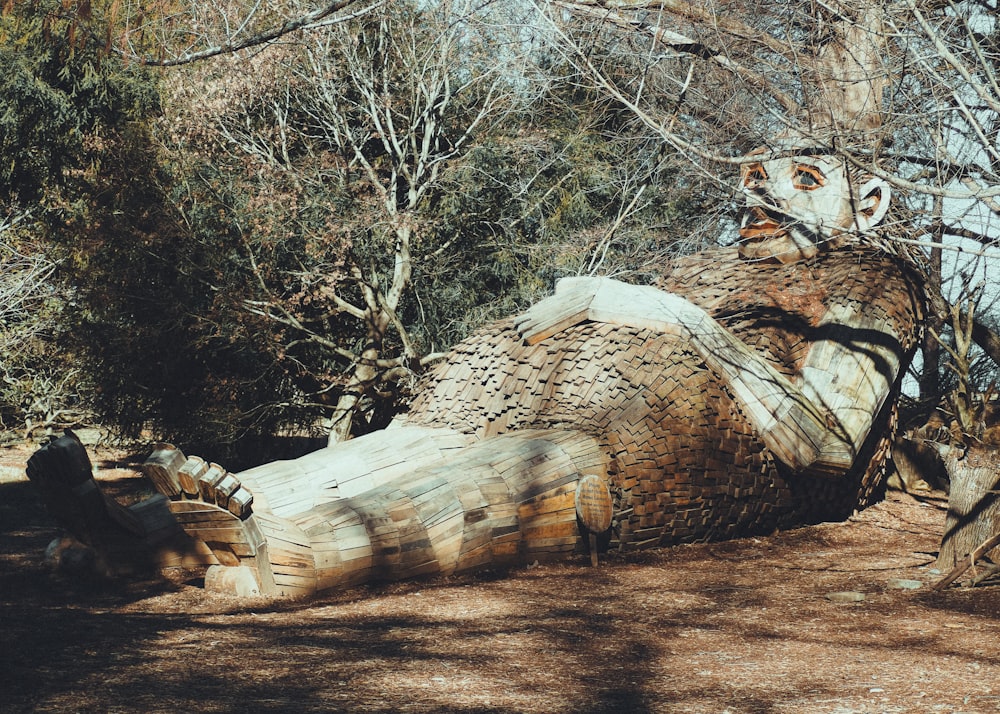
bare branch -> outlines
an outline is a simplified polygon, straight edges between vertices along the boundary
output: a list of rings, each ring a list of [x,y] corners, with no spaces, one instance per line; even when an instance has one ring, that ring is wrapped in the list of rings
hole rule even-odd
[[[658,44],[679,54],[684,54],[713,62],[738,76],[742,79],[762,89],[780,103],[789,114],[794,115],[800,113],[801,107],[792,97],[778,87],[765,76],[746,67],[735,61],[723,50],[716,49],[668,29],[651,25],[642,20],[625,18],[612,10],[609,4],[596,2],[553,0],[552,4],[582,15],[609,22],[626,30],[638,30],[652,37]],[[740,27],[728,27],[732,32],[749,33],[749,28]],[[700,15],[706,14],[701,9],[689,6],[692,11]],[[780,44],[781,50],[788,51],[788,47]],[[634,9],[630,3],[628,9]],[[720,19],[713,16],[714,21]]]
[[[256,33],[247,37],[239,38],[250,22],[253,15],[259,7],[255,7],[235,31],[226,32],[226,41],[195,51],[184,51],[176,58],[157,58],[149,56],[138,57],[143,64],[166,67],[184,65],[225,54],[232,54],[245,50],[270,44],[290,34],[355,19],[385,4],[386,0],[378,0],[353,12],[335,15],[347,8],[360,2],[360,0],[338,0],[319,7],[312,11]],[[228,17],[223,14],[224,22],[228,22]],[[131,54],[120,49],[123,54]]]

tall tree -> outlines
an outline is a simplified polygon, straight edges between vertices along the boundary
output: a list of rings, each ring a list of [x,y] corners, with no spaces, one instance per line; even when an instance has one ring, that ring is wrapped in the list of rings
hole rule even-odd
[[[128,65],[109,55],[104,42],[95,39],[107,27],[113,2],[40,0],[28,3],[4,3],[0,8],[0,151],[0,256],[4,299],[0,343],[4,350],[0,411],[6,419],[30,420],[32,426],[60,426],[84,412],[89,398],[80,385],[84,371],[72,365],[68,353],[83,316],[73,306],[79,294],[70,274],[86,263],[92,247],[108,239],[110,224],[125,232],[136,207],[125,190],[148,165],[122,159],[136,159],[135,147],[148,146],[150,121],[160,108],[156,77],[142,66]]]
[[[514,46],[500,58],[489,47],[500,31],[474,2],[382,6],[353,21],[335,24],[250,59],[231,60],[239,76],[219,64],[209,101],[190,102],[189,128],[203,121],[206,106],[216,111],[212,129],[195,137],[205,153],[225,158],[224,170],[212,173],[242,245],[241,256],[252,282],[245,292],[244,307],[280,325],[287,354],[302,366],[300,384],[312,383],[313,400],[334,401],[333,439],[385,424],[398,407],[399,385],[434,357],[433,348],[412,336],[412,312],[420,312],[413,289],[413,273],[454,253],[469,256],[478,247],[435,229],[436,208],[447,198],[447,185],[474,147],[524,107],[530,96],[515,85],[525,77],[518,65],[524,58]]]
[[[688,155],[697,166],[716,166],[707,173],[728,175],[753,147],[766,146],[775,136],[791,133],[843,156],[856,170],[882,177],[895,187],[894,225],[885,235],[896,247],[911,246],[926,252],[931,266],[930,286],[941,285],[935,305],[942,322],[948,316],[948,304],[983,275],[986,256],[996,266],[1000,228],[997,224],[1000,178],[997,174],[998,88],[995,20],[986,7],[976,2],[937,3],[908,0],[854,3],[730,2],[689,3],[672,0],[550,1],[551,26],[567,56],[598,87],[624,104],[665,142]],[[998,364],[997,337],[985,300],[974,317],[976,341]],[[934,343],[928,343],[925,358],[930,368],[922,380],[925,393],[934,392],[937,363]],[[641,71],[618,72],[614,60],[625,55],[644,59]],[[715,219],[721,235],[732,235],[731,215],[720,209]],[[948,260],[958,251],[972,260]]]

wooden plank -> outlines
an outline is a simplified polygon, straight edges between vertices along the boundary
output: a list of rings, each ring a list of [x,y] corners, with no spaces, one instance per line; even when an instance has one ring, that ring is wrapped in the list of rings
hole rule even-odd
[[[521,533],[524,540],[527,541],[551,538],[575,537],[579,535],[579,530],[575,518],[571,521],[565,520],[534,524],[524,527]]]
[[[189,498],[194,498],[199,496],[198,480],[208,469],[208,465],[202,458],[195,456],[190,456],[185,462],[178,471],[178,481],[182,492]]]
[[[273,571],[275,583],[279,589],[290,588],[307,591],[309,594],[315,590],[316,580],[314,571],[310,568],[305,570],[300,568],[281,566],[274,566]]]
[[[490,548],[493,557],[493,561],[499,564],[506,564],[516,561],[519,548],[519,541],[502,541],[492,543]]]
[[[464,526],[461,514],[457,514],[454,518],[443,522],[427,531],[428,537],[433,544],[436,555],[443,568],[454,566],[460,556],[464,539]]]
[[[315,562],[311,553],[306,553],[299,551],[293,551],[272,547],[269,551],[271,565],[273,573],[283,572],[290,569],[298,571],[305,570],[313,570],[315,567]]]
[[[512,495],[506,483],[501,479],[497,478],[497,480],[477,479],[477,483],[479,490],[483,497],[491,505],[497,505],[511,502]]]
[[[573,481],[569,481],[558,485],[548,490],[526,498],[522,498],[518,503],[518,508],[526,513],[539,512],[547,506],[551,506],[554,500],[562,500],[568,498],[571,504],[575,498],[575,492],[578,485]]]
[[[367,530],[363,525],[355,525],[353,526],[344,526],[337,529],[332,532],[332,540],[339,544],[341,550],[344,551],[356,548],[371,548],[371,539]]]
[[[570,473],[566,473],[556,478],[548,478],[527,483],[521,490],[520,496],[522,500],[529,500],[538,496],[566,485],[571,485],[575,488],[579,475],[574,469],[570,469]]]
[[[207,545],[202,542],[186,539],[178,545],[163,544],[158,547],[156,553],[156,566],[162,568],[180,567],[185,568],[193,568],[220,564],[218,559]]]
[[[463,541],[461,551],[461,558],[464,559],[467,553],[475,550],[488,544],[492,539],[492,529],[485,525],[479,524],[472,526],[466,526],[463,532]]]
[[[568,507],[560,510],[543,513],[529,519],[521,518],[517,518],[522,530],[531,527],[535,527],[565,522],[577,524],[577,517],[575,509],[571,503]]]
[[[226,473],[215,486],[215,503],[220,507],[228,510],[228,504],[230,496],[240,488],[240,483],[232,474]]]
[[[209,504],[199,501],[172,501],[168,504],[171,511],[178,519],[185,518],[189,522],[207,522],[214,521],[227,522],[238,521],[233,515],[213,504]]]
[[[440,574],[441,568],[437,560],[433,558],[429,560],[399,569],[394,575],[394,579],[406,579],[415,578],[433,575]]]
[[[493,553],[490,542],[486,542],[467,551],[463,551],[457,564],[455,572],[464,572],[472,570],[488,565],[493,562]]]
[[[303,533],[293,530],[276,531],[268,529],[267,534],[268,541],[271,545],[272,549],[277,548],[288,551],[299,550],[307,552],[312,547],[310,539]]]
[[[211,463],[208,468],[199,478],[198,485],[201,498],[208,503],[215,503],[216,497],[215,487],[222,479],[226,473],[222,467],[215,463]]]
[[[449,504],[432,514],[422,519],[422,523],[426,529],[430,530],[442,523],[454,521],[460,522],[464,522],[465,513],[458,502],[454,502]]]
[[[612,520],[613,502],[606,483],[603,478],[593,475],[585,475],[580,479],[575,492],[576,514],[587,530],[592,533],[599,534],[606,532],[611,525]]]
[[[241,487],[233,493],[228,498],[227,508],[232,514],[241,519],[245,519],[251,516],[254,499],[253,494]]]
[[[511,502],[492,505],[487,510],[488,517],[491,524],[496,524],[502,522],[509,522],[516,523],[517,519],[517,505]]]
[[[561,536],[553,536],[542,538],[536,538],[524,541],[524,547],[526,552],[541,552],[545,551],[554,552],[569,552],[574,550],[583,543],[582,535],[578,532],[573,535]]]
[[[156,445],[153,451],[140,467],[143,472],[153,483],[157,491],[171,499],[176,499],[180,497],[181,491],[177,476],[178,472],[186,459],[179,449],[170,444],[161,443]]]

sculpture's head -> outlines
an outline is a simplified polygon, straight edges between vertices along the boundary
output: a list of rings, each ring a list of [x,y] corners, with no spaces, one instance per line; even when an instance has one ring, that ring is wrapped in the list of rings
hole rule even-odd
[[[823,246],[836,245],[838,237],[854,232],[862,232],[874,226],[884,217],[889,205],[889,185],[877,178],[854,183],[845,162],[821,149],[807,149],[800,146],[780,154],[742,165],[741,182],[746,201],[739,232],[742,239],[739,250],[741,256],[748,259],[768,259],[786,263],[815,256]]]

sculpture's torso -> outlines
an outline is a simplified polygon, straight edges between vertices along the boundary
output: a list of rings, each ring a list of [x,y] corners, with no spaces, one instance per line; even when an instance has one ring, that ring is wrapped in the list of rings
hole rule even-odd
[[[647,330],[591,322],[579,324],[533,346],[526,346],[509,320],[486,328],[456,347],[453,355],[425,380],[407,419],[410,423],[443,425],[484,437],[524,428],[566,428],[596,436],[612,459],[609,484],[617,506],[613,538],[626,548],[710,538],[727,538],[817,520],[839,518],[868,503],[880,485],[887,453],[889,408],[877,417],[869,440],[850,473],[832,480],[791,473],[766,450],[724,382],[707,368],[681,334],[655,334]],[[908,358],[915,341],[921,310],[914,281],[895,259],[868,251],[832,252],[793,264],[747,263],[724,248],[679,260],[659,288],[681,295],[702,308],[793,380],[812,343],[831,334],[822,324],[831,307],[878,315],[885,329],[878,338],[894,340]]]

